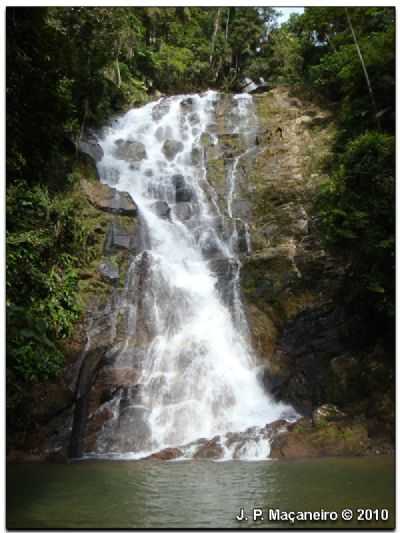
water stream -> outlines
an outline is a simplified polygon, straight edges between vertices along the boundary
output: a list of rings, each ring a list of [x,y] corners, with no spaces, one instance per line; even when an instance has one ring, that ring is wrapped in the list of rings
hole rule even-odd
[[[134,367],[140,377],[136,386],[120,392],[108,402],[113,414],[97,437],[96,455],[139,458],[167,447],[184,447],[186,459],[196,451],[196,440],[220,435],[225,458],[257,459],[268,457],[269,442],[262,429],[268,422],[296,415],[293,410],[274,401],[265,391],[257,375],[257,362],[250,346],[247,323],[240,296],[240,262],[238,251],[238,219],[233,216],[233,204],[236,193],[236,173],[240,158],[256,148],[254,142],[256,122],[252,100],[247,94],[234,97],[232,134],[241,136],[245,150],[233,157],[227,177],[228,189],[226,209],[222,211],[215,200],[216,194],[207,178],[204,138],[213,144],[219,142],[215,132],[215,107],[219,94],[210,91],[199,95],[169,97],[130,111],[104,130],[100,142],[105,154],[98,167],[102,181],[119,190],[128,192],[138,205],[141,231],[137,252],[132,258],[119,306],[128,325],[126,337],[107,354],[110,364],[117,368]],[[249,429],[246,440],[237,450],[230,449],[228,433],[243,432]],[[250,247],[248,230],[245,226],[246,244]]]

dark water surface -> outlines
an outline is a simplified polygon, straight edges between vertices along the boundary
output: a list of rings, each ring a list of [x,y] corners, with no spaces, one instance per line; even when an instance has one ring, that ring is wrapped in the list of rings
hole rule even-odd
[[[296,522],[294,527],[330,528],[335,527],[356,528],[379,527],[394,528],[394,460],[386,457],[292,461],[240,462],[212,462],[208,461],[163,463],[154,461],[120,462],[84,462],[62,465],[7,465],[7,528],[18,528],[183,528],[292,527],[288,521],[268,522],[268,508],[284,511],[335,511],[339,513],[344,509],[350,509],[356,514],[358,508],[389,510],[389,521],[353,521]],[[255,506],[264,510],[264,521],[253,521],[252,510]],[[235,517],[243,507],[250,516],[248,521],[238,522]]]

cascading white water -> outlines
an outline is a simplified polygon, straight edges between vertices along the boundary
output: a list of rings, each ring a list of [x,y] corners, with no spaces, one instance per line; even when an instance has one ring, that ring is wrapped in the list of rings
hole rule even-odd
[[[142,355],[140,392],[131,397],[114,399],[113,410],[131,410],[124,427],[116,423],[117,415],[107,424],[99,438],[99,453],[129,453],[131,458],[140,457],[163,448],[181,446],[201,438],[241,431],[254,426],[262,427],[288,413],[287,406],[275,403],[265,392],[257,377],[257,368],[247,337],[247,324],[240,299],[239,282],[240,263],[236,253],[237,227],[233,219],[227,236],[225,219],[211,199],[201,138],[207,132],[214,143],[218,141],[212,130],[217,93],[210,91],[200,95],[169,97],[130,111],[107,128],[100,143],[105,153],[98,168],[103,181],[121,191],[127,191],[138,205],[140,220],[145,235],[140,252],[131,263],[124,292],[129,311],[130,336],[125,347],[139,336],[147,338],[140,345]],[[250,130],[252,108],[250,96],[238,95],[236,104],[239,121],[232,132],[247,134]],[[240,156],[236,156],[232,166],[226,210],[228,219],[232,219],[232,204],[235,193],[236,171]],[[260,445],[259,438],[243,447],[243,457],[256,457],[260,448],[265,458],[265,441]],[[115,437],[116,433],[126,431],[128,427],[131,434],[129,441]]]

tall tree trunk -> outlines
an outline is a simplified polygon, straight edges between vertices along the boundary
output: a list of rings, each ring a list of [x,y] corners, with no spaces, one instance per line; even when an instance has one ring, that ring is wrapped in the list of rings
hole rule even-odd
[[[227,42],[228,38],[229,25],[230,13],[230,7],[228,7],[227,17],[225,31],[225,39]]]
[[[117,49],[116,54],[115,63],[117,82],[117,86],[120,87],[121,85],[121,76],[119,62],[119,56],[121,49],[122,44],[121,43],[121,39],[118,39]]]
[[[211,49],[209,61],[210,65],[212,64],[214,51],[216,37],[219,29],[219,24],[220,18],[221,8],[218,8],[217,11],[214,23],[214,30],[211,43]]]
[[[348,8],[345,8],[347,20],[349,27],[351,31],[354,43],[360,60],[365,78],[367,85],[371,101],[374,114],[378,129],[380,129],[380,122],[374,94],[368,73],[357,39],[351,20],[348,10]]]
[[[116,57],[115,62],[116,73],[117,79],[117,86],[120,87],[121,85],[121,77],[119,64],[118,57]]]
[[[337,51],[336,46],[335,46],[328,33],[325,34],[328,43],[329,45],[336,54]]]
[[[79,148],[80,143],[82,139],[86,124],[87,117],[89,112],[89,100],[87,96],[86,96],[84,100],[84,109],[83,116],[80,129],[79,132],[76,142],[76,154],[78,154]]]

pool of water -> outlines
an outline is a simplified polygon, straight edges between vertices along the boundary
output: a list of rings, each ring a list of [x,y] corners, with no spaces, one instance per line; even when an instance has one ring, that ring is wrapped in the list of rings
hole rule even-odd
[[[222,462],[201,461],[173,462],[142,461],[130,462],[80,462],[62,465],[50,464],[7,465],[6,521],[8,529],[35,528],[111,528],[230,528],[247,527],[356,528],[394,528],[394,459],[389,457],[324,459],[298,461]],[[337,512],[339,516],[344,509],[351,509],[355,518],[345,522],[338,516],[338,520],[295,520],[292,526],[283,512],[316,511]],[[364,518],[382,516],[382,508],[387,510],[389,520],[357,520],[358,509],[370,509],[375,512],[365,514]],[[240,521],[235,518],[242,515],[248,518]],[[259,509],[254,520],[253,508]]]

